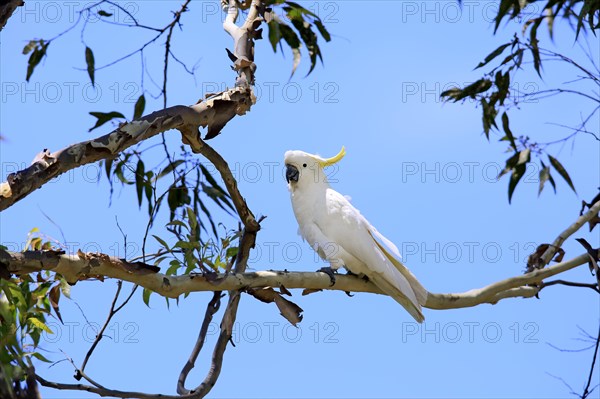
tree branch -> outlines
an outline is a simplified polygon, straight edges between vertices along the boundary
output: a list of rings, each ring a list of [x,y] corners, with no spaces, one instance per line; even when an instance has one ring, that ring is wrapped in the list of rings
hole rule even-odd
[[[567,239],[577,231],[585,224],[592,219],[597,216],[600,211],[600,200],[594,204],[590,205],[589,209],[586,213],[582,215],[571,225],[560,234],[548,248],[541,257],[542,263],[544,265],[550,264],[549,263],[557,251]]]
[[[325,273],[312,272],[263,271],[242,273],[220,274],[215,278],[210,278],[200,275],[167,276],[161,273],[157,273],[148,266],[141,263],[132,264],[123,260],[100,254],[90,254],[66,255],[51,251],[27,251],[23,253],[17,253],[0,250],[0,266],[17,275],[30,273],[42,270],[50,270],[62,275],[71,283],[100,276],[120,279],[136,283],[165,297],[175,298],[185,293],[211,291],[238,291],[250,288],[278,287],[283,286],[289,289],[331,290],[349,292],[383,293],[371,283],[353,275],[338,275],[334,285],[330,287],[330,279]],[[590,255],[585,253],[574,258],[543,269],[537,269],[529,273],[509,278],[478,289],[474,289],[463,293],[451,293],[445,294],[429,293],[425,305],[428,309],[449,309],[470,307],[485,303],[495,304],[502,299],[514,297],[532,297],[539,291],[538,287],[528,285],[538,284],[545,279],[587,263]]]
[[[122,282],[120,279],[117,283],[117,290],[115,294],[110,308],[109,313],[105,322],[96,336],[94,340],[85,357],[81,367],[81,371],[84,372],[87,364],[93,352],[100,341],[103,338],[104,332],[108,326],[109,322],[116,313],[115,310],[116,304],[120,294],[122,286]]]
[[[212,300],[208,305],[199,337],[188,361],[180,374],[177,386],[177,393],[189,393],[199,398],[206,396],[215,384],[220,374],[225,350],[232,337],[232,332],[241,296],[239,290],[229,290],[229,300],[221,322],[221,330],[213,351],[210,368],[204,380],[194,391],[188,391],[185,387],[185,380],[189,372],[194,366],[195,361],[202,348],[209,322],[220,306],[221,290],[215,292]],[[234,272],[241,273],[245,271],[250,250],[254,248],[256,235],[260,228],[260,222],[256,220],[237,187],[237,183],[226,161],[220,154],[198,137],[196,141],[188,141],[194,153],[199,153],[205,156],[218,170],[240,218],[244,226],[241,237]],[[224,28],[234,39],[234,50],[233,54],[234,68],[239,72],[235,87],[250,88],[254,83],[254,72],[257,66],[253,63],[254,31],[259,26],[261,21],[258,17],[259,0],[253,0],[252,5],[243,27],[239,28],[235,24],[238,15],[237,0],[230,0],[226,19],[223,24]],[[214,137],[209,130],[206,138]]]
[[[262,4],[260,0],[253,0],[244,23],[241,28],[235,24],[239,13],[237,0],[228,0],[227,16],[223,24],[223,28],[234,40],[234,51],[230,53],[230,57],[234,63],[234,68],[238,73],[238,78],[235,85],[245,87],[254,85],[254,75],[256,68],[254,61],[254,39],[260,37],[260,33],[257,29],[260,25],[263,19],[260,15]]]
[[[185,389],[185,382],[189,373],[194,367],[198,356],[203,347],[205,341],[209,326],[215,313],[219,311],[222,293],[219,291],[215,291],[212,299],[208,303],[202,325],[196,343],[188,360],[183,367],[177,382],[177,393],[181,395],[190,394],[192,391]]]
[[[518,276],[513,277],[494,283],[482,288],[472,290],[458,294],[439,294],[429,293],[426,302],[425,307],[433,309],[446,309],[471,307],[484,303],[496,304],[499,300],[506,298],[523,296],[528,297],[534,296],[539,291],[539,287],[531,287],[527,285],[539,283],[544,279],[561,273],[587,263],[590,256],[586,253],[544,269],[537,269],[531,272]]]
[[[106,159],[111,159],[129,147],[163,132],[177,128],[182,134],[182,139],[185,144],[197,143],[199,139],[199,127],[208,127],[208,135],[215,136],[233,116],[245,114],[255,102],[255,97],[250,88],[236,87],[211,96],[203,101],[191,106],[176,106],[155,112],[143,117],[138,120],[123,124],[110,133],[95,139],[81,142],[52,153],[46,149],[36,156],[31,166],[15,173],[9,174],[6,182],[0,184],[0,211],[5,210],[57,176],[83,165]]]
[[[5,0],[0,2],[0,32],[4,28],[8,20],[13,14],[16,8],[24,5],[24,0]]]
[[[52,382],[47,380],[37,374],[36,376],[37,381],[43,386],[55,389],[62,390],[87,391],[98,395],[102,397],[133,398],[146,399],[193,399],[197,397],[193,394],[189,395],[173,395],[151,394],[140,392],[126,391],[116,390],[81,384],[72,384]]]
[[[563,285],[572,287],[585,288],[589,288],[600,294],[600,289],[598,288],[598,284],[592,283],[581,283],[562,280],[558,279],[560,280],[554,280],[549,282],[545,282],[541,283],[539,288],[540,292],[543,288],[548,287],[554,285]]]
[[[583,394],[581,395],[581,399],[587,399],[594,389],[593,387],[590,391],[590,387],[592,380],[593,376],[593,372],[595,365],[600,345],[600,328],[596,339],[594,352],[590,368],[590,370],[586,386],[585,386]]]
[[[237,182],[224,158],[216,151],[204,141],[198,139],[198,143],[192,144],[192,149],[195,153],[199,153],[206,157],[215,167],[218,171],[233,202],[237,212],[243,224],[246,231],[254,233],[258,231],[261,227],[248,207],[245,200],[239,191],[237,186]]]

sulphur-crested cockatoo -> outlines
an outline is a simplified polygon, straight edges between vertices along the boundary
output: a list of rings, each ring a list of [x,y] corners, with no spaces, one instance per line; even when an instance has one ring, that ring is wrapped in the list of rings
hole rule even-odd
[[[299,225],[299,233],[318,254],[323,259],[330,263],[331,268],[320,269],[333,276],[332,271],[342,266],[352,273],[365,276],[380,289],[398,302],[419,322],[425,320],[420,307],[426,302],[427,292],[414,276],[399,260],[400,255],[396,246],[377,231],[345,197],[331,188],[324,172],[324,168],[337,162],[346,154],[343,148],[336,156],[327,159],[301,151],[286,151],[284,158],[286,169],[286,178],[291,195],[292,206]]]

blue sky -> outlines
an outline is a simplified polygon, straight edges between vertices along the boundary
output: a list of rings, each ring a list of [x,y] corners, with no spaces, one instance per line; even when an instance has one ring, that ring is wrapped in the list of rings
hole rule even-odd
[[[465,1],[462,11],[454,1],[326,1],[301,3],[322,17],[334,40],[322,45],[324,60],[309,77],[306,58],[290,81],[291,52],[274,54],[267,40],[256,43],[258,101],[248,115],[234,119],[211,144],[228,160],[252,211],[266,216],[250,266],[255,270],[281,269],[312,271],[324,266],[299,237],[283,174],[283,152],[294,148],[331,157],[345,144],[348,154],[331,173],[332,186],[345,195],[385,235],[398,245],[408,267],[431,292],[460,292],[522,273],[526,257],[541,243],[551,241],[577,217],[581,200],[594,197],[599,180],[598,142],[587,136],[578,137],[572,145],[550,147],[550,152],[563,162],[578,189],[575,195],[557,175],[558,196],[548,186],[537,199],[537,170],[531,167],[508,205],[506,179],[494,179],[507,157],[497,135],[488,142],[482,134],[480,111],[474,104],[443,104],[438,95],[446,88],[475,81],[482,73],[472,69],[491,51],[521,30],[518,22],[509,22],[493,36],[494,2]],[[538,299],[514,300],[468,309],[444,311],[425,310],[426,323],[418,326],[392,299],[368,294],[319,293],[303,297],[296,291],[292,299],[304,309],[304,319],[297,329],[287,324],[274,307],[243,296],[232,346],[227,350],[222,375],[209,397],[249,398],[270,397],[564,398],[570,391],[552,375],[561,377],[580,393],[590,370],[591,352],[564,353],[548,345],[571,349],[585,347],[579,328],[595,335],[600,321],[598,296],[590,290],[550,287]],[[145,91],[148,111],[162,108],[162,99],[155,99],[162,76],[162,38],[145,53],[144,83],[139,55],[96,73],[96,89],[90,86],[84,63],[85,44],[94,50],[97,67],[131,51],[150,38],[148,33],[90,21],[83,36],[80,26],[53,43],[28,84],[24,82],[27,60],[20,52],[29,39],[53,37],[72,25],[85,2],[30,2],[11,19],[0,37],[1,70],[0,147],[2,177],[28,164],[44,147],[53,150],[109,132],[108,124],[88,134],[95,121],[89,111],[119,111],[130,117],[137,97]],[[145,207],[138,212],[134,189],[116,185],[111,205],[102,166],[90,165],[62,176],[0,215],[0,242],[10,248],[20,248],[33,226],[62,242],[59,225],[70,248],[126,256],[115,217],[129,238],[128,257],[138,256],[146,223]],[[173,394],[177,377],[193,346],[210,293],[194,294],[167,309],[162,299],[152,295],[150,310],[142,302],[141,293],[110,323],[110,339],[103,340],[87,368],[89,376],[110,387]],[[173,50],[190,68],[196,66],[194,77],[171,61],[168,105],[193,104],[207,92],[218,91],[235,81],[224,48],[231,46],[215,2],[192,2],[182,21],[184,30],[175,32]],[[73,301],[60,302],[66,326],[50,321],[57,335],[43,338],[52,359],[63,359],[62,350],[80,364],[94,335],[92,326],[102,323],[117,285],[115,281],[78,283],[72,290]],[[511,130],[547,141],[562,137],[567,131],[548,122],[576,125],[592,105],[575,97],[557,97],[538,102],[525,102],[511,113]],[[551,88],[573,78],[572,71],[557,64],[545,64],[543,81],[528,71],[520,72],[515,88],[524,92]],[[150,25],[164,26],[181,1],[122,2],[136,17]],[[560,25],[550,46],[584,61],[569,29]],[[49,369],[40,364],[38,371],[47,379],[73,383],[71,365],[65,361]],[[204,378],[210,350],[203,353],[188,381],[196,385]],[[44,398],[94,397],[86,393],[43,390]],[[585,266],[563,276],[572,281],[591,281]],[[168,142],[174,152],[179,146],[179,132],[168,132]],[[583,252],[577,243],[566,243],[567,258]],[[229,229],[237,225],[235,218],[215,213]],[[596,246],[598,232],[577,234]],[[212,348],[219,322],[211,326],[207,348]],[[598,38],[589,38],[594,58],[598,60]],[[123,22],[126,15],[115,11],[112,21]],[[151,233],[161,235],[163,223],[157,223]]]

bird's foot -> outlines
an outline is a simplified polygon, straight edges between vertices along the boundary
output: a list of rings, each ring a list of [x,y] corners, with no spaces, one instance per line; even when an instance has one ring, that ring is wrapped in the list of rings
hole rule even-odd
[[[331,284],[329,285],[332,286],[334,285],[336,281],[335,274],[335,270],[330,267],[323,267],[318,270],[317,271],[317,272],[321,272],[326,274],[329,276]]]
[[[351,271],[347,269],[346,270],[346,275],[351,276],[357,277],[366,282],[368,282],[370,281],[367,275],[361,273],[359,274],[354,273]]]

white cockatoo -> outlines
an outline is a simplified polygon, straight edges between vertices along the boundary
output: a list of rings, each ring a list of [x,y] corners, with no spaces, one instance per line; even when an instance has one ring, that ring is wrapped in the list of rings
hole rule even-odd
[[[343,146],[341,151],[336,156],[327,159],[301,151],[286,151],[284,158],[287,180],[294,212],[299,225],[299,233],[318,254],[323,259],[329,262],[331,268],[324,268],[320,270],[328,273],[334,282],[333,271],[343,266],[352,273],[366,277],[379,288],[399,303],[419,322],[425,320],[420,307],[425,304],[427,292],[410,271],[401,263],[399,251],[396,246],[377,231],[345,197],[331,188],[323,169],[338,162],[346,154]]]

